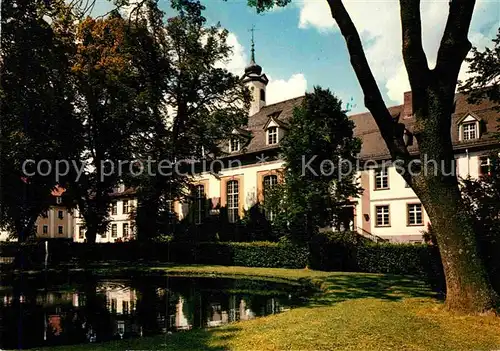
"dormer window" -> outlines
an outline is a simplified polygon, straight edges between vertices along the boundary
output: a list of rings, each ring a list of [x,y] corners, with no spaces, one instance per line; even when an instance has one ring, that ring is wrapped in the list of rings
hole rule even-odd
[[[267,130],[267,144],[270,145],[277,144],[278,140],[278,128],[276,127],[269,127]]]
[[[240,140],[237,138],[232,138],[229,144],[230,152],[238,152],[240,149]]]
[[[465,141],[470,140],[477,139],[478,137],[477,123],[475,122],[470,122],[468,123],[464,123],[463,126],[463,138],[461,138]]]
[[[457,122],[458,126],[459,136],[459,141],[469,141],[474,140],[480,138],[480,132],[481,134],[480,125],[480,118],[473,113],[468,113],[462,118]]]

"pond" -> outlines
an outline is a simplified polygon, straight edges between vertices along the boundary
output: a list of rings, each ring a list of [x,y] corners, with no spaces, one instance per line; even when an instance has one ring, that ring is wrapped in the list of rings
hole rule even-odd
[[[299,304],[304,293],[298,285],[258,280],[245,279],[174,277],[141,277],[114,279],[86,275],[77,277],[41,277],[27,278],[19,277],[8,284],[4,280],[0,290],[0,349],[19,349],[43,346],[99,342],[115,339],[134,338],[156,334],[190,330],[194,328],[215,327],[235,321],[252,319],[258,317],[282,312]]]

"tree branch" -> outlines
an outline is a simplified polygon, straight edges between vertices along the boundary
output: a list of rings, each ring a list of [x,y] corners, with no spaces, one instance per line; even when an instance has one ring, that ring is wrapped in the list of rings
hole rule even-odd
[[[438,52],[436,66],[435,70],[440,80],[451,88],[452,86],[454,92],[458,77],[460,67],[467,54],[471,48],[471,44],[467,37],[475,4],[475,0],[451,0],[448,18]]]
[[[351,64],[359,81],[364,94],[365,105],[371,113],[377,124],[383,138],[390,152],[393,159],[409,159],[409,154],[403,140],[404,125],[395,122],[384,102],[381,94],[370,68],[357,30],[341,0],[327,0],[330,7],[332,16],[338,24],[341,32],[345,39],[350,57]]]
[[[402,54],[408,74],[411,88],[413,92],[424,89],[428,82],[428,77],[429,71],[427,59],[422,44],[422,33],[420,7],[420,0],[400,0],[400,9],[402,28]]]

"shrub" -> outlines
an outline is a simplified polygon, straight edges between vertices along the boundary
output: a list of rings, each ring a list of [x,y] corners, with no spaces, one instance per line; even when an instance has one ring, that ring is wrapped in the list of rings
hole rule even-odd
[[[321,232],[314,236],[309,243],[310,257],[310,264],[311,268],[315,269],[331,271],[358,271],[358,266],[356,260],[356,252],[358,247],[365,244],[367,239],[354,232],[335,232],[330,231],[326,232]]]
[[[444,275],[438,248],[434,246],[422,245],[381,243],[383,244],[371,244],[358,247],[356,254],[356,260],[359,270],[363,272],[414,275],[423,278],[437,290],[444,291]]]

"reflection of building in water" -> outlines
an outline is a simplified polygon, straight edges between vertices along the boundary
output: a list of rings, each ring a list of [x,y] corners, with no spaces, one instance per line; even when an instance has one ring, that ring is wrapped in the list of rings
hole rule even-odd
[[[228,313],[227,311],[222,310],[222,304],[217,302],[213,303],[210,303],[209,308],[209,313],[207,322],[207,326],[209,327],[213,327],[228,323],[229,322],[229,318]]]
[[[189,323],[188,316],[186,316],[184,312],[184,308],[186,303],[185,299],[181,296],[179,296],[179,299],[176,305],[175,324],[175,328],[178,330],[188,330],[192,328],[192,324]]]
[[[118,283],[102,283],[97,286],[97,291],[104,294],[106,298],[106,304],[108,311],[114,314],[123,315],[127,315],[135,311],[135,308],[137,300],[137,295],[136,290],[124,286]]]

